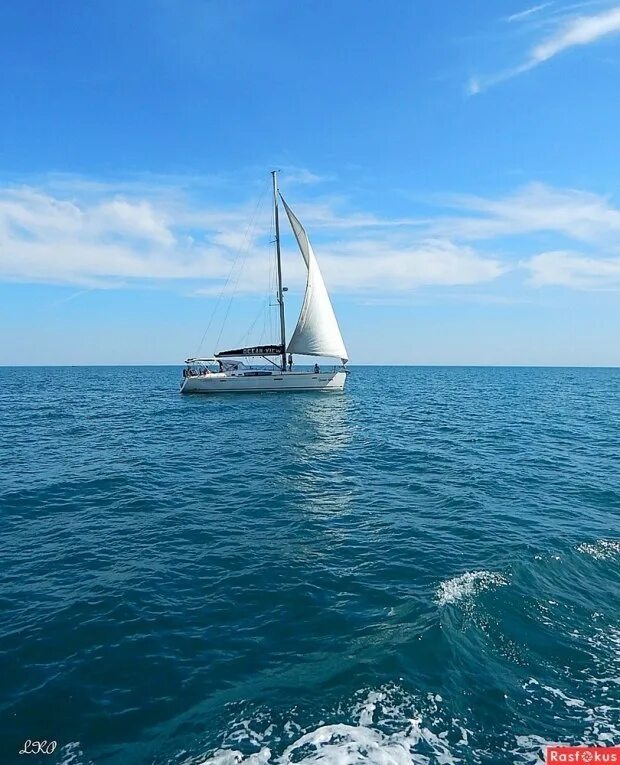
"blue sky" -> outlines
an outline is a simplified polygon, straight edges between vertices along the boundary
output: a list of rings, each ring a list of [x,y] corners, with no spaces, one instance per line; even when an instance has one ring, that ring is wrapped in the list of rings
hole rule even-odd
[[[22,0],[0,5],[0,364],[179,363],[185,356],[230,344],[276,340],[269,210],[269,170],[280,168],[283,193],[308,230],[333,298],[352,363],[620,365],[620,153],[620,3],[493,1],[379,2],[139,0],[45,3]],[[303,292],[303,266],[289,234],[283,237],[290,330]]]

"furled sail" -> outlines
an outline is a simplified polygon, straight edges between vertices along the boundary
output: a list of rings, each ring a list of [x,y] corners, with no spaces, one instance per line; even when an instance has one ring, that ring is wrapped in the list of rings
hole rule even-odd
[[[339,358],[346,362],[348,357],[338,324],[317,260],[304,228],[287,204],[285,200],[281,197],[290,223],[308,270],[305,294],[298,322],[287,348],[288,353]]]

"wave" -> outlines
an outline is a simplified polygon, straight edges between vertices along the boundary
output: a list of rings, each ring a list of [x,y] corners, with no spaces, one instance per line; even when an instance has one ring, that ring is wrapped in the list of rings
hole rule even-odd
[[[444,606],[466,598],[470,598],[485,590],[507,585],[509,580],[500,573],[483,570],[465,573],[445,581],[441,582],[436,591],[436,601],[439,606]]]
[[[519,732],[519,727],[510,723],[490,739],[480,720],[458,717],[439,693],[413,696],[396,684],[388,684],[376,690],[363,689],[354,699],[331,710],[323,710],[324,718],[317,718],[313,723],[301,722],[302,711],[293,707],[283,717],[263,709],[241,712],[229,724],[218,748],[196,742],[173,755],[154,756],[153,765],[318,765],[454,765],[458,763],[542,763],[545,747],[564,743],[609,746],[619,739],[616,684],[620,684],[617,661],[620,631],[597,631],[588,641],[596,654],[595,671],[570,689],[531,677],[521,685],[525,700],[524,711],[541,705],[552,713],[554,720],[570,720],[574,725],[574,734],[570,739],[556,740],[544,735],[549,729],[536,723],[537,715],[529,716],[530,731]],[[78,742],[63,747],[61,765],[93,765],[93,761],[85,756]],[[593,694],[597,684],[603,685],[603,694]]]
[[[319,721],[314,725],[303,727],[293,719],[276,725],[270,715],[264,714],[236,722],[220,749],[173,760],[180,765],[452,765],[456,763],[539,763],[544,761],[544,747],[564,742],[542,735],[544,728],[521,733],[511,725],[493,741],[489,740],[477,721],[456,717],[440,695],[430,693],[419,697],[412,696],[396,685],[388,685],[376,690],[360,692],[358,701],[338,708],[335,713],[326,713],[328,718],[341,718],[338,722]],[[527,706],[542,704],[551,707],[555,714],[572,719],[578,732],[572,743],[608,746],[618,740],[617,707],[609,700],[605,703],[595,703],[588,693],[588,683],[583,684],[583,697],[571,696],[560,688],[530,678],[523,686]]]
[[[510,695],[511,710],[496,696],[486,700],[496,716],[492,726],[477,701],[476,689],[463,686],[466,701],[452,693],[449,684],[430,686],[443,693],[420,693],[418,683],[407,691],[396,683],[345,694],[338,706],[319,701],[320,708],[256,705],[242,700],[227,708],[214,731],[194,739],[166,740],[151,761],[152,765],[447,765],[457,763],[525,765],[544,762],[544,747],[560,743],[608,746],[620,739],[618,712],[620,701],[620,628],[604,612],[605,598],[583,610],[556,591],[557,578],[571,573],[570,563],[580,562],[588,571],[602,567],[580,555],[608,559],[620,553],[620,543],[601,539],[561,550],[566,565],[546,566],[546,560],[558,558],[554,551],[544,556],[533,556],[534,563],[512,564],[510,574],[476,569],[441,581],[435,591],[435,604],[441,608],[454,606],[455,610],[435,611],[451,650],[468,669],[482,668],[483,679],[493,670]],[[86,758],[77,742],[63,753],[62,765],[92,765],[93,760]],[[527,620],[528,633],[515,633],[505,615],[513,608]],[[479,594],[509,585],[505,598],[493,598],[476,603]],[[474,609],[477,617],[465,630],[453,614],[459,615]],[[532,650],[529,645],[557,645],[558,656],[544,649]],[[203,729],[203,712],[194,716],[198,730]]]

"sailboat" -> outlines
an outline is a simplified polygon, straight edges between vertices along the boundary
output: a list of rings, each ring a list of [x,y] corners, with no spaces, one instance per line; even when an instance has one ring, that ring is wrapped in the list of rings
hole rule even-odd
[[[273,204],[277,266],[277,302],[279,306],[280,339],[278,343],[225,350],[215,353],[213,357],[186,359],[180,393],[266,392],[271,391],[313,391],[342,392],[344,388],[348,372],[346,368],[348,356],[336,317],[314,252],[304,228],[278,190],[277,171],[272,171]],[[304,297],[298,321],[287,344],[286,336],[284,294],[280,240],[279,201],[280,199],[307,269],[307,277]],[[296,370],[293,358],[294,354],[332,358],[340,361],[330,369],[322,368],[317,364],[310,370]],[[245,360],[262,358],[267,368],[254,368]]]

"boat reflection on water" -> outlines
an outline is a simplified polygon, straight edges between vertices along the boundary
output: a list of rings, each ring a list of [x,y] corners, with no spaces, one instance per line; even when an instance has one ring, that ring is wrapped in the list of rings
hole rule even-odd
[[[294,499],[302,516],[318,518],[349,514],[352,510],[354,491],[358,483],[348,470],[349,460],[345,457],[355,438],[354,404],[349,396],[328,396],[316,394],[294,397],[295,405],[289,409],[285,428],[289,457],[290,472],[282,477],[290,497]],[[338,534],[338,530],[329,526],[324,530],[330,534]]]

